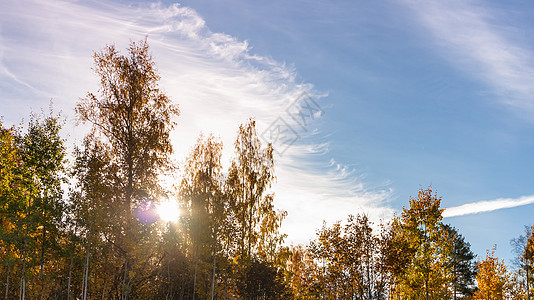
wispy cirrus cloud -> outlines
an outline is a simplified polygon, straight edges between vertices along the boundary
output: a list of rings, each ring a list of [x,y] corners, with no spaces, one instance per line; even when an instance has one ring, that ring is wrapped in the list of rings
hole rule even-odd
[[[517,198],[502,198],[494,200],[488,201],[482,201],[471,203],[466,204],[454,207],[446,208],[443,214],[444,218],[475,214],[503,209],[510,208],[532,204],[534,203],[534,194],[529,196],[524,196]]]
[[[502,102],[520,109],[534,110],[534,61],[534,54],[519,41],[519,30],[515,30],[512,25],[498,22],[495,15],[504,13],[493,10],[481,1],[438,1],[400,0],[415,11],[424,27],[429,30],[439,46],[439,51],[457,67],[463,70],[470,76],[483,81],[489,86],[488,90],[497,94]]]
[[[534,108],[534,53],[526,46],[521,43],[518,37],[520,30],[513,28],[513,22],[503,23],[504,12],[494,10],[482,1],[471,0],[467,1],[441,1],[399,0],[415,12],[424,28],[430,32],[436,42],[438,52],[451,62],[453,66],[462,70],[469,76],[486,84],[490,92],[496,95],[499,100],[506,105],[517,109],[522,113],[527,112],[529,119]],[[444,217],[451,217],[475,214],[520,206],[534,203],[534,196],[525,196],[518,198],[505,198],[488,201],[483,201],[447,208],[444,213]]]
[[[118,49],[125,49],[130,40],[136,41],[148,37],[154,58],[162,76],[161,87],[179,105],[182,112],[173,139],[177,159],[183,159],[201,132],[211,132],[220,137],[225,145],[223,158],[227,163],[232,155],[237,126],[251,117],[256,117],[259,133],[267,129],[270,124],[285,113],[288,106],[303,93],[309,95],[321,103],[328,101],[311,84],[297,81],[297,71],[285,63],[252,53],[247,41],[241,41],[230,35],[211,31],[202,17],[193,9],[179,5],[145,4],[127,6],[111,2],[25,1],[7,0],[0,13],[1,38],[3,42],[2,66],[10,72],[1,73],[0,103],[6,108],[1,112],[14,124],[28,113],[28,107],[35,109],[45,106],[50,98],[72,119],[73,108],[79,97],[83,97],[88,91],[97,92],[97,79],[91,70],[93,51],[100,49],[106,44],[115,43]],[[306,242],[325,219],[329,221],[344,219],[348,213],[365,212],[375,219],[391,217],[392,209],[387,205],[393,191],[386,188],[369,188],[355,171],[342,165],[329,156],[328,141],[320,131],[320,123],[318,119],[299,131],[299,139],[276,159],[277,182],[274,187],[277,206],[289,212],[284,229],[292,242]],[[83,132],[70,126],[71,140],[80,139]],[[290,125],[300,128],[292,118],[285,118]],[[40,92],[28,91],[25,84],[33,87]]]

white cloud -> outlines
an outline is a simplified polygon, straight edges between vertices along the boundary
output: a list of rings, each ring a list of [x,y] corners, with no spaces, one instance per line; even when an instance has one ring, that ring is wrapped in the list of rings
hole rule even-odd
[[[502,198],[494,200],[488,201],[483,201],[471,203],[445,209],[443,216],[444,218],[460,216],[480,213],[493,211],[507,208],[511,208],[530,204],[534,203],[534,196],[532,195],[530,196],[524,196],[517,198]]]
[[[531,111],[534,109],[534,87],[532,83],[534,79],[534,56],[529,49],[518,42],[516,30],[508,24],[499,23],[491,9],[476,1],[443,1],[435,0],[429,1],[401,0],[416,12],[423,24],[432,34],[437,41],[441,53],[449,59],[459,68],[463,69],[467,74],[485,82],[496,93],[503,102],[514,107]]]
[[[233,151],[233,143],[238,125],[251,116],[256,118],[260,134],[277,118],[284,115],[291,126],[298,127],[292,119],[287,117],[285,110],[295,99],[304,93],[319,99],[325,95],[319,95],[311,84],[296,81],[296,70],[283,63],[251,53],[248,43],[226,34],[212,32],[201,17],[191,8],[175,5],[167,6],[156,4],[135,7],[106,3],[93,3],[92,7],[83,2],[47,1],[28,1],[8,0],[0,14],[2,49],[2,64],[17,80],[6,81],[0,95],[0,104],[10,108],[2,111],[8,121],[17,122],[28,113],[29,105],[35,110],[47,105],[50,98],[55,98],[55,104],[73,119],[73,108],[79,97],[83,97],[88,91],[97,92],[97,78],[91,72],[93,50],[100,50],[107,43],[114,42],[118,49],[125,49],[130,40],[135,41],[148,36],[154,58],[162,76],[161,88],[179,104],[182,112],[173,140],[178,158],[183,159],[201,132],[211,132],[221,137],[225,146],[223,157],[227,162]],[[392,211],[386,204],[391,194],[390,190],[368,188],[354,171],[337,163],[328,157],[328,143],[321,140],[317,124],[312,122],[306,130],[299,129],[300,139],[278,158],[276,172],[278,180],[274,187],[277,206],[289,212],[284,228],[292,242],[306,242],[321,225],[324,219],[331,221],[343,219],[349,214],[363,211],[374,219],[391,217]],[[42,92],[23,96],[18,93],[22,81]],[[70,126],[71,141],[82,137],[83,132]],[[19,96],[14,99],[6,97],[8,93]]]

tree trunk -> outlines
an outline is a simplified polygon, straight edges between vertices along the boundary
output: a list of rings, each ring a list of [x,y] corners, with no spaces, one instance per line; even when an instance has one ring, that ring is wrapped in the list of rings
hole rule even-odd
[[[527,300],[530,300],[530,291],[529,276],[530,278],[529,270],[530,266],[528,265],[527,265],[526,272],[526,277],[527,293]],[[528,264],[528,260],[527,263]]]
[[[44,258],[46,239],[46,230],[44,224],[42,226],[42,241],[40,259],[41,260],[40,267],[40,277],[41,281],[43,279],[44,265]]]
[[[27,232],[28,230],[26,225],[26,228],[24,237],[24,241],[23,260],[23,267],[21,277],[21,282],[20,299],[25,300],[25,291],[26,283],[25,278],[26,264],[27,244]]]
[[[87,285],[89,272],[89,263],[90,245],[90,241],[89,239],[91,235],[92,231],[92,224],[90,224],[90,226],[87,244],[86,259],[84,276],[83,289],[83,294],[82,298],[83,300],[87,300]]]
[[[368,271],[367,269],[368,275],[368,283],[367,281],[368,287],[368,299],[372,299],[373,297],[374,278],[372,278],[373,273],[372,275],[371,273],[370,266],[368,265]],[[370,262],[367,263],[369,264]]]
[[[227,298],[227,276],[225,272],[225,276],[224,291],[224,300],[228,299]]]
[[[12,265],[8,264],[8,270],[6,282],[6,286],[5,297],[6,300],[8,299],[9,289],[9,278],[10,274],[11,266]]]
[[[453,261],[454,264],[453,269],[453,274],[454,278],[453,283],[453,299],[456,300],[457,298],[457,288],[456,290],[457,283],[458,277],[457,279],[456,264],[455,258],[456,256],[456,252]]]
[[[180,278],[181,278],[181,285],[180,296],[180,300],[183,300],[185,292],[185,281],[183,277],[183,273]]]
[[[252,226],[253,208],[253,203],[250,203],[251,206],[249,214],[248,227],[248,244],[247,253],[247,257],[250,257],[251,253],[251,245],[252,239],[251,241],[252,235]]]
[[[250,199],[247,201],[250,203],[249,222],[249,228],[248,247],[248,251],[247,256],[250,257],[251,255],[252,232],[253,228],[253,222],[254,208],[255,204],[254,195],[251,187],[251,191],[249,191],[249,195]]]
[[[104,300],[105,299],[106,285],[107,281],[104,281],[104,284],[102,292],[102,298],[100,299]]]
[[[42,241],[40,259],[41,260],[40,267],[40,275],[39,277],[42,282],[44,270],[44,257],[46,242],[46,228],[45,224],[46,220],[46,212],[47,211],[43,210],[43,216],[42,214],[43,219],[42,228]],[[48,206],[47,200],[48,194],[49,193],[45,192],[44,199],[44,203],[45,207]],[[44,289],[44,286],[41,288]]]
[[[125,205],[126,219],[125,238],[126,242],[124,248],[125,252],[124,254],[126,262],[123,283],[123,288],[126,293],[121,297],[124,299],[128,299],[130,291],[130,283],[131,281],[129,269],[134,265],[133,258],[130,254],[130,243],[134,241],[135,230],[134,228],[135,222],[132,210],[132,200],[134,192],[133,184],[134,182],[134,173],[133,150],[135,142],[133,137],[132,126],[132,100],[130,100],[128,111],[127,139],[128,139],[126,147],[127,155],[125,159],[127,164],[127,184],[125,192]]]
[[[427,277],[425,281],[425,286],[426,296],[426,300],[429,300],[429,296],[428,283],[428,275],[427,273]]]
[[[170,262],[168,262],[167,265],[167,279],[169,283],[169,290],[167,294],[168,296],[166,297],[167,299],[170,298],[172,299],[173,297],[173,283],[170,272]]]
[[[72,273],[73,263],[74,253],[72,253],[71,256],[71,260],[69,270],[68,284],[67,293],[67,300],[71,299],[70,298],[70,291],[71,285]]]
[[[198,259],[195,254],[195,266],[194,277],[193,294],[192,299],[195,300],[196,290],[197,273],[198,263]]]
[[[128,262],[128,258],[126,258],[123,269],[124,269],[123,282],[123,284],[121,290],[121,299],[125,300],[127,297],[128,290],[127,289],[127,276]]]
[[[83,292],[82,297],[83,300],[87,300],[87,287],[89,263],[89,247],[88,247],[86,255],[86,261],[84,270],[83,285],[83,289],[82,287]]]
[[[214,251],[213,258],[213,272],[212,276],[211,293],[211,300],[215,299],[214,298],[215,277],[216,273],[216,263],[217,245],[217,231],[215,231]]]

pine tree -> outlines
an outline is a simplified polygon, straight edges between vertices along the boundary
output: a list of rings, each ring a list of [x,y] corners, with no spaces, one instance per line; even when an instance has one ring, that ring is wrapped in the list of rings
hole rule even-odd
[[[450,254],[451,255],[448,266],[446,267],[451,268],[452,276],[452,295],[453,299],[457,299],[468,298],[473,295],[475,288],[475,280],[476,270],[474,261],[475,255],[470,249],[470,245],[458,231],[453,227],[449,225],[444,225],[444,229],[448,234],[449,239],[452,241],[452,250]]]

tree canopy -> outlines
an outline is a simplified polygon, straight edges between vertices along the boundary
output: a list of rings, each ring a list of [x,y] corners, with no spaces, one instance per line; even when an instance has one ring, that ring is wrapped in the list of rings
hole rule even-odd
[[[441,198],[432,187],[422,188],[392,220],[374,224],[364,213],[352,212],[345,220],[323,225],[309,244],[289,245],[282,228],[287,212],[276,207],[272,186],[276,179],[276,153],[271,144],[262,143],[257,132],[259,124],[253,117],[237,125],[233,155],[225,169],[222,140],[212,134],[201,134],[182,164],[174,163],[172,137],[180,112],[176,103],[181,99],[170,99],[159,86],[160,77],[147,40],[131,43],[125,55],[111,45],[94,54],[94,70],[99,79],[99,93],[88,93],[75,107],[78,123],[87,123],[91,130],[71,154],[60,131],[64,123],[60,115],[32,115],[26,127],[6,127],[0,121],[0,277],[4,285],[5,299],[221,299],[530,299],[533,292],[534,242],[534,227],[528,226],[524,236],[512,240],[517,258],[516,269],[512,271],[490,250],[484,259],[478,261],[460,230],[444,223]],[[160,218],[162,203],[172,206],[172,220]],[[161,183],[170,171],[181,175],[170,187]]]

